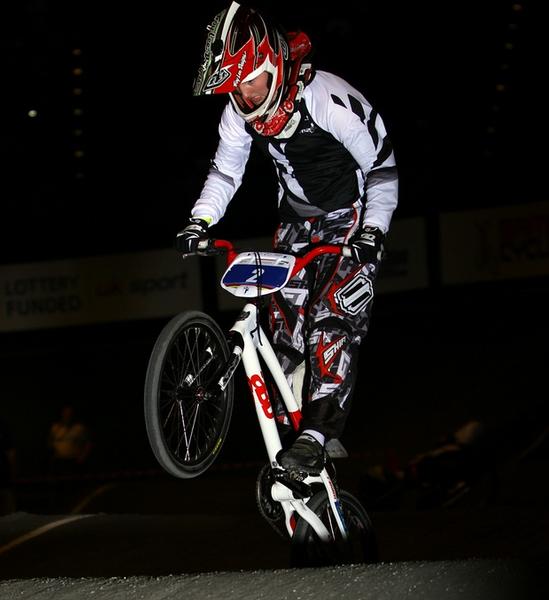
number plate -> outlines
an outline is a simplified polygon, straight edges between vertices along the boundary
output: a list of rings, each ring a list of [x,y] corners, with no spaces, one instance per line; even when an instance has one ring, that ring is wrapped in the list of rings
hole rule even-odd
[[[268,252],[245,252],[238,255],[225,272],[221,281],[221,286],[231,294],[241,297],[254,297],[273,293],[281,289],[285,286],[291,275],[295,262],[295,257],[291,255]]]

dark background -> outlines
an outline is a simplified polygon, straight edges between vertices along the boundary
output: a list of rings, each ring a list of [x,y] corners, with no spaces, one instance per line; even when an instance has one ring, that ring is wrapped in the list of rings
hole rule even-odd
[[[224,98],[192,98],[189,91],[201,54],[205,26],[225,2],[209,2],[193,6],[193,17],[178,4],[164,1],[149,3],[33,0],[3,3],[1,18],[3,65],[2,159],[5,189],[2,225],[2,258],[7,261],[61,257],[166,246],[196,198],[216,143],[217,120]],[[306,28],[314,42],[316,67],[335,71],[360,88],[384,117],[395,147],[402,183],[398,217],[450,210],[540,200],[539,151],[535,148],[542,122],[540,87],[542,41],[535,28],[540,16],[531,2],[490,1],[469,5],[452,1],[415,3],[389,1],[343,2],[326,6],[316,2],[258,2],[289,28]],[[271,186],[261,186],[262,173],[249,176],[251,188],[228,217],[233,224],[248,212],[254,217],[250,227],[270,232],[273,218]],[[253,202],[262,193],[262,211],[245,202]],[[28,110],[38,111],[36,118],[28,118]]]
[[[436,222],[442,212],[547,200],[540,169],[544,143],[540,92],[542,39],[539,33],[541,19],[534,2],[403,2],[381,0],[354,2],[257,2],[289,28],[303,27],[313,39],[316,67],[335,71],[360,88],[384,118],[395,148],[401,183],[400,203],[394,218],[425,217],[429,225],[430,286],[427,290],[378,296],[369,338],[363,349],[353,417],[343,442],[373,462],[395,456],[403,462],[416,451],[428,448],[459,423],[475,415],[512,424],[546,404],[542,378],[547,331],[547,278],[445,288],[439,284]],[[3,102],[0,149],[2,176],[1,262],[7,264],[170,247],[198,195],[217,141],[217,121],[225,99],[191,97],[191,85],[201,54],[205,26],[226,3],[212,2],[190,5],[171,2],[6,1],[0,9]],[[164,320],[0,334],[1,410],[14,429],[22,480],[45,473],[47,429],[64,402],[74,403],[95,434],[95,466],[99,471],[155,468],[145,437],[142,416],[142,390],[148,356]],[[245,182],[215,234],[233,238],[269,235],[276,221],[276,192],[271,168],[252,152]],[[249,403],[238,398],[236,429],[224,456],[228,459],[263,456],[256,430],[246,445],[239,431],[254,418]]]

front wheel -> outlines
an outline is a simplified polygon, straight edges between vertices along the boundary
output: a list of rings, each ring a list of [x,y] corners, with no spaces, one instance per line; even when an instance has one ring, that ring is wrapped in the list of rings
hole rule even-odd
[[[229,348],[223,332],[212,318],[198,311],[187,311],[176,316],[167,323],[161,332],[151,353],[146,374],[144,397],[145,423],[150,445],[157,460],[168,473],[180,478],[193,478],[205,472],[217,456],[225,440],[232,414],[234,391],[233,380],[222,392],[216,385],[221,371],[229,357]]]
[[[345,541],[340,532],[328,498],[326,490],[321,490],[312,496],[307,505],[320,518],[331,534],[331,541],[327,542],[320,541],[314,530],[304,518],[298,518],[292,539],[291,558],[292,567],[319,567],[346,564],[369,563],[376,561],[378,555],[376,537],[371,520],[360,502],[350,493],[342,490],[339,496],[340,506],[348,531],[348,536]]]

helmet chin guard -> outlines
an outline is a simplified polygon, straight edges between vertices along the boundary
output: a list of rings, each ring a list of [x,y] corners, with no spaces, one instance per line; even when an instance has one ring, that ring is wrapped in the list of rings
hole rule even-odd
[[[290,52],[290,60],[288,64],[288,74],[286,83],[284,100],[279,105],[275,113],[270,118],[258,118],[251,123],[255,131],[264,136],[273,136],[283,139],[288,138],[295,132],[300,120],[300,113],[296,111],[306,85],[311,81],[314,73],[310,63],[304,63],[304,59],[311,52],[311,43],[309,37],[303,32],[292,32],[287,35]]]

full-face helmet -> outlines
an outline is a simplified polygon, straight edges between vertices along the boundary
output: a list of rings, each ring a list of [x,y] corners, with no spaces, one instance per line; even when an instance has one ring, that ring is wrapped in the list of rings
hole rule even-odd
[[[233,105],[238,114],[250,123],[260,119],[264,121],[273,117],[279,107],[285,91],[289,56],[288,43],[282,32],[253,9],[244,7],[233,1],[229,8],[219,12],[209,26],[203,60],[193,86],[193,95],[229,93]],[[239,96],[237,89],[241,83],[254,79],[266,71],[268,75],[268,94],[259,106],[249,106]]]

